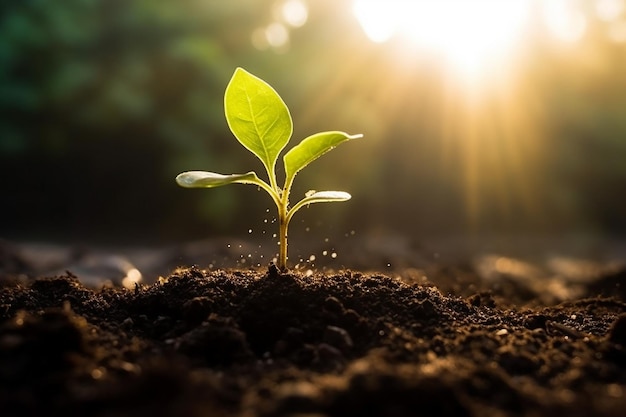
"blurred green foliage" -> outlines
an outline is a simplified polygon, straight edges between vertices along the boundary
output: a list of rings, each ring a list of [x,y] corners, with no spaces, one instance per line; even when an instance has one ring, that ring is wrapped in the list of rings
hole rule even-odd
[[[241,234],[264,220],[249,217],[248,205],[270,205],[264,194],[234,187],[213,193],[186,192],[177,188],[172,178],[182,170],[244,171],[258,163],[234,146],[224,118],[222,96],[232,69],[241,65],[268,81],[285,98],[296,122],[293,143],[322,128],[365,133],[359,149],[341,150],[320,162],[316,173],[303,173],[300,183],[323,189],[340,176],[355,198],[341,210],[312,209],[301,222],[312,227],[326,221],[342,233],[352,230],[388,229],[408,234],[531,231],[560,232],[579,229],[623,234],[626,228],[621,192],[626,189],[626,46],[602,38],[602,22],[592,20],[586,41],[567,48],[554,47],[540,32],[529,41],[515,70],[517,89],[505,105],[499,101],[497,80],[483,97],[480,129],[472,133],[462,121],[474,114],[463,105],[468,99],[454,87],[440,65],[400,44],[370,44],[350,12],[350,1],[308,1],[308,22],[302,27],[288,29],[289,43],[283,48],[254,48],[254,32],[275,20],[275,0],[200,1],[128,0],[24,0],[0,4],[0,167],[3,195],[0,229],[6,236],[72,238],[124,237],[145,240],[187,239],[215,234]],[[511,117],[519,121],[508,126],[503,120]]]

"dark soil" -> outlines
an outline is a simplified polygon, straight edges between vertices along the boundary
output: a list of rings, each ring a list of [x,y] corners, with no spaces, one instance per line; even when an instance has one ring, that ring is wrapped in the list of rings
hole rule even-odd
[[[497,283],[480,281],[470,267],[448,266],[428,272],[410,271],[393,277],[353,271],[279,274],[275,271],[179,269],[154,284],[137,286],[133,291],[115,286],[97,290],[85,287],[73,274],[29,280],[3,279],[0,289],[0,416],[311,416],[626,416],[626,308],[622,286],[626,272],[618,271],[577,286],[580,297],[561,303],[503,276]]]

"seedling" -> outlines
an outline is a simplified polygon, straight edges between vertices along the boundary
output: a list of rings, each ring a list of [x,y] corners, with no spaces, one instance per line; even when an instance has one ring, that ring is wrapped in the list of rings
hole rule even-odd
[[[227,86],[224,99],[226,120],[230,129],[238,141],[247,149],[260,159],[267,173],[268,182],[262,179],[253,171],[241,174],[224,175],[212,172],[198,171],[183,172],[176,177],[176,181],[180,186],[188,188],[212,188],[235,183],[256,185],[268,193],[277,207],[279,230],[279,246],[278,269],[287,270],[287,250],[288,226],[294,214],[301,208],[314,203],[347,201],[352,197],[349,193],[340,191],[308,191],[303,198],[290,208],[289,201],[290,192],[296,174],[313,161],[345,141],[362,137],[362,135],[351,135],[338,131],[321,132],[308,137],[292,148],[283,156],[285,180],[282,189],[278,185],[276,175],[276,163],[281,152],[289,141],[293,131],[293,123],[288,108],[275,90],[264,81],[241,68],[237,68]]]

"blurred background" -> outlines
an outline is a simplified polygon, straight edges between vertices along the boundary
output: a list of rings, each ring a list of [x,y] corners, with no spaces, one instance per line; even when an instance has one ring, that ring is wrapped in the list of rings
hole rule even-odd
[[[0,15],[0,179],[2,191],[0,236],[7,239],[132,244],[168,244],[212,237],[227,237],[272,242],[274,209],[268,196],[252,187],[234,186],[213,190],[179,189],[173,178],[184,170],[207,170],[228,173],[263,170],[261,164],[236,141],[228,129],[223,112],[223,92],[236,66],[241,66],[273,85],[291,110],[295,128],[291,144],[321,130],[341,130],[366,136],[330,152],[297,176],[294,197],[310,190],[348,190],[354,198],[346,203],[314,206],[295,216],[290,232],[293,239],[330,239],[342,248],[360,237],[383,235],[426,241],[440,236],[568,236],[621,237],[626,231],[626,0],[475,0],[471,1],[315,0],[106,0],[26,0],[2,3]]]

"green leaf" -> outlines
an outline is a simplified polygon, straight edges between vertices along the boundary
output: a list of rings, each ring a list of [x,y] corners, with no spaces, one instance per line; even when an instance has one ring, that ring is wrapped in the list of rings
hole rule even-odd
[[[346,201],[352,198],[349,193],[340,191],[309,191],[304,198],[294,205],[289,211],[287,215],[288,222],[294,214],[294,213],[304,206],[308,206],[309,204],[327,202],[337,202]]]
[[[176,178],[176,182],[181,186],[187,188],[213,188],[234,183],[253,184],[259,184],[260,180],[255,172],[252,171],[244,174],[237,174],[225,175],[212,172],[198,171],[189,171],[179,174]]]
[[[239,142],[259,158],[263,163],[270,176],[270,181],[275,184],[274,168],[279,154],[289,141],[293,130],[292,120],[288,108],[275,90],[264,81],[241,68],[237,68],[234,73],[226,89],[224,101],[225,105],[225,114],[229,127]]]
[[[299,204],[306,205],[314,203],[325,202],[329,202],[346,201],[352,198],[349,193],[341,191],[316,191],[314,192],[309,192],[303,200],[301,200]]]
[[[348,140],[362,137],[364,135],[348,135],[347,133],[336,131],[328,131],[315,134],[304,139],[285,154],[284,159],[285,171],[288,182],[302,169],[310,163],[325,153],[331,150],[339,144]]]

